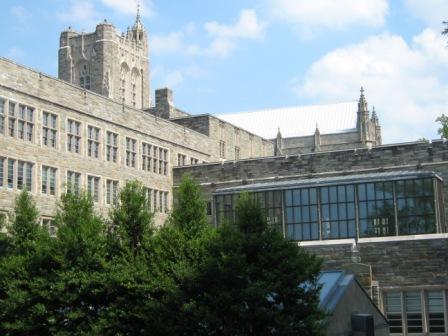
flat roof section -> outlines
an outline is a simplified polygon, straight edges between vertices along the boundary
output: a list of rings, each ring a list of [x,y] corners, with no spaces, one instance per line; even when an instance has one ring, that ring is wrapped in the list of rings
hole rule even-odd
[[[394,171],[392,172],[371,173],[367,174],[349,175],[320,178],[293,180],[271,182],[250,184],[226,188],[218,189],[212,194],[216,195],[240,193],[245,191],[252,192],[275,190],[281,190],[311,187],[336,185],[356,183],[387,181],[424,178],[436,178],[442,182],[442,178],[433,172],[425,171]]]

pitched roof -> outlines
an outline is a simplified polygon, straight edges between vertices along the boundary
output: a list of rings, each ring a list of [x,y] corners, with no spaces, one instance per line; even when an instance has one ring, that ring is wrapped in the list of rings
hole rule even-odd
[[[356,101],[351,102],[320,105],[314,105],[262,110],[250,112],[246,112],[216,115],[217,117],[262,137],[269,139],[275,139],[279,127],[283,137],[294,137],[314,134],[317,124],[321,134],[338,133],[352,131],[356,128],[358,106]]]

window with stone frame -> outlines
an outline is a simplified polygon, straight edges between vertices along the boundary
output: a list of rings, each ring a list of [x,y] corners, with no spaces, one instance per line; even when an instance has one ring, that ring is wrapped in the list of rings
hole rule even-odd
[[[10,101],[8,105],[8,135],[12,137],[15,137],[16,135],[16,127],[17,122],[16,107],[17,104],[13,102]]]
[[[56,227],[54,219],[50,218],[42,218],[41,221],[41,226],[45,229],[46,229],[50,236],[51,237],[56,237],[57,231],[57,227]]]
[[[80,74],[80,86],[85,89],[88,90],[92,89],[91,88],[91,84],[90,71],[88,64],[84,64],[81,69]]]
[[[96,176],[87,175],[87,191],[90,195],[91,196],[93,201],[97,203],[100,201],[100,178]]]
[[[3,135],[5,131],[5,105],[6,101],[4,99],[0,98],[0,134],[2,134]]]
[[[156,173],[158,172],[158,148],[155,146],[153,146],[153,172]]]
[[[235,158],[233,159],[237,160],[240,160],[240,148],[241,147],[235,146]]]
[[[152,168],[152,145],[148,144],[149,143],[142,142],[142,170],[151,172],[152,171],[151,166]]]
[[[168,175],[168,150],[164,149],[163,154],[163,175]]]
[[[99,158],[100,146],[100,129],[96,127],[92,126],[88,126],[88,134],[87,153],[89,157],[91,157],[95,158]]]
[[[81,174],[78,172],[71,171],[67,171],[67,182],[66,180],[67,187],[67,191],[72,193],[75,194],[79,194],[81,186]]]
[[[109,205],[114,205],[117,203],[118,195],[118,185],[119,185],[118,181],[114,180],[108,180],[110,179],[106,180],[106,204]]]
[[[190,160],[190,164],[193,165],[197,165],[199,163],[199,159],[191,157]]]
[[[0,188],[5,186],[5,180],[4,182],[5,176],[5,165],[7,160],[3,157],[0,157]]]
[[[388,291],[384,293],[384,312],[389,324],[389,330],[391,335],[410,335],[414,334],[419,335],[425,334],[426,335],[445,334],[447,329],[447,322],[446,313],[447,309],[446,296],[446,290],[438,289],[427,289],[423,290],[415,289],[407,291]]]
[[[163,212],[168,213],[169,209],[168,202],[168,194],[170,193],[166,192],[163,192],[164,197],[163,206],[164,204],[163,208]]]
[[[19,108],[17,122],[17,138],[28,141],[33,141],[34,127],[34,109],[30,107],[25,105],[19,104]]]
[[[16,175],[16,160],[12,159],[8,159],[7,166],[7,184],[8,188],[13,189],[15,185]]]
[[[81,149],[80,150],[81,136],[81,123],[71,119],[67,119],[67,150],[70,152],[79,154]]]
[[[158,201],[159,200],[158,195],[158,190],[153,190],[153,201],[152,205],[153,209],[154,212],[158,212],[159,208]]]
[[[186,155],[185,155],[178,153],[178,166],[185,166],[186,164]]]
[[[22,161],[19,160],[17,166],[17,188],[18,190],[22,190],[26,189],[27,191],[32,192],[33,190],[33,163]]]
[[[219,152],[220,158],[225,158],[225,143],[224,141],[220,141],[219,144]]]
[[[154,211],[152,205],[153,202],[152,197],[153,190],[150,188],[145,188],[145,193],[146,199],[148,210],[153,211]]]
[[[53,167],[43,166],[42,165],[41,186],[41,190],[42,194],[47,195],[52,195],[52,196],[56,195],[56,179],[57,169]]]
[[[109,131],[107,132],[106,133],[106,159],[107,161],[116,163],[118,160],[118,134]]]
[[[137,141],[134,139],[126,137],[126,166],[134,168],[136,168],[137,145]]]
[[[47,147],[56,148],[57,142],[57,124],[58,116],[55,114],[48,112],[44,111],[42,114],[42,144]]]

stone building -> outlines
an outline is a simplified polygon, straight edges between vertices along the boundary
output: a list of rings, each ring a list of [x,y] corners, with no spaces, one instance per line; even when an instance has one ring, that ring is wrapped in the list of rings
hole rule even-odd
[[[178,185],[183,174],[187,173],[197,180],[202,187],[205,199],[209,202],[210,221],[218,226],[223,220],[233,221],[238,193],[251,192],[257,197],[266,213],[268,222],[290,240],[323,257],[325,269],[331,270],[343,268],[357,275],[359,281],[388,318],[391,335],[448,335],[448,228],[446,223],[448,187],[444,182],[448,177],[448,146],[443,140],[429,142],[418,142],[377,146],[372,148],[353,149],[242,160],[237,162],[211,163],[195,167],[174,167],[174,186]]]
[[[114,26],[106,22],[97,25],[95,33],[79,34],[70,29],[61,33],[61,46],[59,52],[59,80],[0,57],[0,212],[6,213],[12,209],[15,197],[21,189],[27,188],[35,198],[44,222],[49,224],[55,212],[57,199],[68,185],[77,190],[82,188],[91,193],[98,209],[106,213],[115,200],[117,192],[126,180],[135,179],[141,181],[147,188],[152,209],[156,212],[156,223],[162,225],[172,204],[172,167],[179,165],[194,165],[238,158],[263,157],[273,154],[273,145],[270,141],[211,116],[207,131],[170,119],[190,115],[174,107],[172,92],[168,89],[157,90],[155,106],[151,108],[149,86],[149,68],[147,35],[138,15],[135,24],[123,35],[118,35]]]
[[[275,155],[305,154],[314,152],[360,148],[370,148],[382,144],[381,127],[374,106],[371,115],[369,111],[363,88],[361,88],[361,94],[358,102],[354,102],[320,105],[289,107],[291,108],[270,109],[258,111],[217,115],[222,119],[265,138],[271,139],[275,147]]]
[[[344,268],[353,272],[388,318],[392,335],[422,334],[447,335],[448,243],[445,198],[448,188],[443,182],[448,176],[448,146],[442,141],[381,145],[381,128],[375,111],[369,112],[363,91],[358,102],[268,111],[264,114],[248,113],[237,115],[192,115],[175,106],[172,91],[167,88],[156,90],[154,106],[150,100],[149,64],[147,34],[138,14],[134,26],[120,36],[114,26],[106,22],[99,24],[94,33],[80,34],[70,29],[61,34],[59,57],[59,78],[54,78],[0,57],[0,213],[7,215],[20,191],[27,188],[36,200],[43,224],[51,226],[58,198],[67,188],[86,189],[92,196],[97,209],[106,213],[115,200],[119,189],[127,180],[137,179],[147,188],[148,197],[158,225],[163,223],[171,207],[174,187],[178,185],[183,174],[187,172],[198,180],[208,201],[210,221],[218,225],[223,218],[232,219],[237,194],[243,191],[255,192],[263,203],[270,223],[291,240],[324,257],[326,269]],[[269,133],[260,132],[259,125],[269,125]]]

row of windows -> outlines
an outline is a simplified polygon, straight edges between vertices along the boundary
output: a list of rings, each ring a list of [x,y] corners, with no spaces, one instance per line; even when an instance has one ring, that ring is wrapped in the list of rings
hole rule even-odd
[[[219,144],[219,154],[220,158],[226,158],[226,145],[225,141],[220,141]],[[239,160],[240,158],[240,147],[236,146],[234,148],[234,160]]]
[[[441,218],[443,211],[439,210],[441,200],[437,200],[436,193],[437,188],[441,188],[441,181],[430,178],[393,181],[364,183],[296,189],[281,191],[271,191],[255,193],[259,200],[261,207],[265,209],[268,222],[278,228],[288,238],[299,241],[310,240],[387,236],[432,233],[437,232],[437,224],[443,222]],[[218,225],[225,217],[232,222],[234,215],[235,201],[236,195],[216,196],[216,218]]]
[[[87,191],[91,196],[95,203],[101,203],[103,202],[107,205],[115,204],[117,199],[119,184],[118,180],[106,179],[102,179],[101,177],[92,175],[86,175],[84,184],[82,173],[70,170],[67,170],[65,183],[68,189],[74,193],[79,193],[81,189],[85,186]],[[37,193],[34,186],[34,163],[8,158],[0,157],[0,187],[5,187],[11,189],[22,190],[26,188],[29,192]],[[41,169],[40,190],[40,194],[44,195],[57,196],[59,192],[58,187],[60,184],[58,178],[58,168],[42,165]],[[168,198],[169,194],[166,191],[147,189],[152,190],[152,194],[148,196],[148,200],[152,202],[155,206],[151,208],[158,212],[168,212]]]
[[[427,291],[411,290],[413,291],[395,292],[385,292],[384,297],[384,311],[389,323],[389,329],[391,334],[405,335],[412,334],[445,334],[447,327],[447,322],[446,315],[447,309],[446,292],[442,290],[425,290]]]
[[[30,107],[12,102],[7,103],[4,99],[0,98],[0,134],[5,134],[5,128],[7,124],[9,135],[15,137],[32,142],[34,138],[34,122],[35,110]],[[143,170],[163,175],[168,175],[168,165],[169,159],[168,150],[142,141],[141,154],[141,166]],[[58,148],[59,116],[43,110],[42,115],[42,144],[47,147],[54,148]],[[66,149],[68,152],[80,154],[82,150],[82,126],[81,122],[68,118],[66,126]],[[92,158],[101,159],[102,153],[102,132],[100,128],[91,125],[87,125],[87,137],[86,148],[87,156]],[[110,162],[117,163],[119,159],[119,138],[118,134],[110,131],[106,131],[105,135],[105,161]],[[138,143],[136,139],[126,137],[125,140],[126,145],[125,150],[125,163],[127,167],[138,168],[137,161],[138,152],[137,147]],[[8,106],[8,115],[6,115],[6,106]]]
[[[169,211],[168,202],[168,192],[149,188],[147,188],[146,191],[146,196],[150,210],[154,212],[166,213]]]

